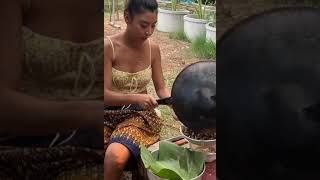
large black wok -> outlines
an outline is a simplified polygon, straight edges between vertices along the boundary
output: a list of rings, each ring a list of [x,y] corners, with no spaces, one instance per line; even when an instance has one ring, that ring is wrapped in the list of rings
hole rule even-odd
[[[193,130],[198,131],[205,129],[214,129],[216,125],[215,115],[216,109],[216,103],[215,99],[216,93],[216,67],[215,62],[211,61],[199,61],[188,66],[181,71],[178,75],[173,84],[170,98],[162,99],[157,100],[159,105],[172,105],[172,107],[179,120],[187,127]]]
[[[219,109],[216,116],[222,121],[219,121],[219,159],[219,179],[226,180],[232,179],[247,180],[270,179],[274,180],[291,179],[320,179],[319,165],[313,165],[320,162],[320,41],[320,8],[291,7],[275,9],[255,15],[239,23],[224,34],[217,44],[217,69],[219,85],[217,87],[217,102]]]

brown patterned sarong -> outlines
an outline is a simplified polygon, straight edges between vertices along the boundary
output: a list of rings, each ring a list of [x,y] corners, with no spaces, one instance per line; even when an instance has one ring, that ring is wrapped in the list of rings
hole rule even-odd
[[[115,142],[122,144],[128,148],[136,160],[140,154],[140,150],[139,146],[143,145],[147,147],[159,141],[160,137],[160,133],[162,126],[162,121],[157,115],[155,111],[151,110],[138,111],[132,110],[105,110],[104,121],[104,137],[105,149],[110,144]]]
[[[57,179],[62,180],[83,178],[88,179],[103,179],[103,163],[104,155],[103,148],[99,148],[102,144],[102,134],[100,135],[96,133],[87,132],[80,132],[74,136],[74,140],[66,143],[66,145],[48,147],[47,144],[53,140],[52,136],[44,137],[20,137],[9,139],[0,143],[0,179],[8,180],[29,179],[39,179],[46,180]],[[96,139],[95,148],[90,147],[89,142],[87,147],[83,143],[87,143],[86,137],[92,141]],[[101,144],[97,144],[99,140]]]

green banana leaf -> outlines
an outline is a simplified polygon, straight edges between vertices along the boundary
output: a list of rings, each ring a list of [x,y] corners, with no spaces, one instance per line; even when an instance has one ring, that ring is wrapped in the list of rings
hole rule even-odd
[[[145,168],[149,169],[154,174],[161,178],[173,180],[189,180],[194,178],[198,176],[203,170],[206,156],[204,153],[192,151],[186,148],[181,147],[173,143],[166,141],[161,141],[159,145],[159,151],[158,158],[155,158],[148,149],[144,146],[140,146],[141,152],[141,158],[144,164]]]

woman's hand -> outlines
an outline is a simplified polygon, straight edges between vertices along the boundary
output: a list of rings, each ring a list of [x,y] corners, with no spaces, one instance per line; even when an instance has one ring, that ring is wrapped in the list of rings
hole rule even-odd
[[[135,98],[135,102],[141,106],[146,109],[153,109],[157,107],[158,105],[157,101],[150,95],[146,94],[136,94],[134,98]]]

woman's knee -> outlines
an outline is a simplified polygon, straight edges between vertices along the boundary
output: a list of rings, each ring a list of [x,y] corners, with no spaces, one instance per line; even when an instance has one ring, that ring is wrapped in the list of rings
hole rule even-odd
[[[121,144],[117,143],[113,143],[109,145],[105,153],[105,161],[106,165],[115,166],[120,169],[124,169],[130,157],[130,152],[128,148]]]

